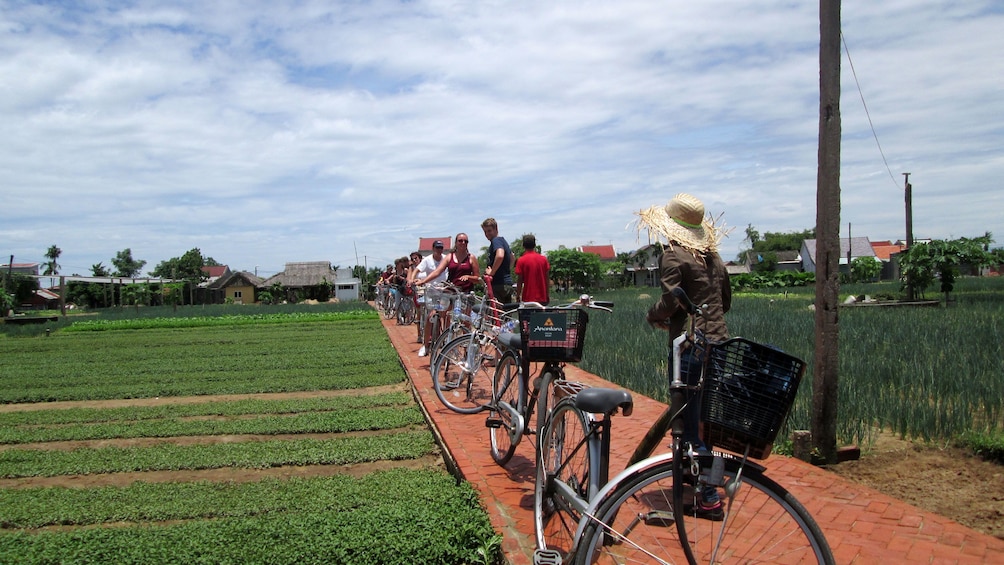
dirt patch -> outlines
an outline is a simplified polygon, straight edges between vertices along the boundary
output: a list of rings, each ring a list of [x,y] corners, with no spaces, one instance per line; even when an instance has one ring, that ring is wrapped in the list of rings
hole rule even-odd
[[[860,460],[842,463],[828,468],[833,472],[853,482],[868,486],[917,507],[952,519],[973,529],[1004,540],[1004,466],[983,460],[962,448],[902,440],[893,434],[881,434],[873,446],[864,451]]]

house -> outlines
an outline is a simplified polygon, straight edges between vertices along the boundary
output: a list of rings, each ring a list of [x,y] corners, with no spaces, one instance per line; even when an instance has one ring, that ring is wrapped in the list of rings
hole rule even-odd
[[[839,265],[848,265],[850,261],[860,257],[870,257],[878,261],[878,259],[867,237],[856,237],[852,238],[840,238]],[[802,271],[816,273],[816,265],[817,239],[805,239],[800,250]]]
[[[39,275],[39,263],[10,263],[6,264],[0,265],[0,269],[6,274],[17,274],[37,276]]]
[[[269,288],[276,284],[282,285],[287,293],[286,299],[292,301],[307,299],[327,300],[333,296],[337,275],[330,262],[323,261],[319,262],[294,262],[286,263],[284,271],[278,273],[263,281],[262,287]]]
[[[27,303],[21,305],[22,308],[29,308],[39,310],[52,310],[60,308],[60,295],[55,292],[51,289],[35,289],[28,299]]]
[[[225,265],[218,266],[204,266],[200,269],[207,275],[207,280],[203,282],[201,286],[207,286],[216,281],[231,274],[229,267]]]
[[[257,300],[256,289],[263,287],[264,279],[246,271],[237,271],[221,276],[209,284],[209,289],[219,291],[224,302],[231,301],[236,304],[254,304]]]
[[[432,254],[433,250],[433,245],[435,241],[439,241],[443,242],[445,251],[449,252],[452,248],[452,239],[448,236],[444,236],[442,237],[423,237],[419,239],[418,251],[424,256],[422,257]]]
[[[586,245],[578,248],[580,252],[593,254],[599,256],[602,261],[612,261],[616,259],[616,253],[613,245]]]
[[[335,286],[335,298],[340,301],[356,300],[360,300],[360,290],[361,282],[359,278],[354,277],[350,268],[342,268],[337,271]]]
[[[625,270],[631,282],[634,286],[644,286],[653,287],[659,285],[658,262],[663,249],[662,244],[649,244],[629,254],[629,258],[625,263]]]

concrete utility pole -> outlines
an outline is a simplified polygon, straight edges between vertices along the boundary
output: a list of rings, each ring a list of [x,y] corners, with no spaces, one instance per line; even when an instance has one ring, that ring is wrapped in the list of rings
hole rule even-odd
[[[815,312],[815,354],[813,388],[813,410],[811,426],[813,448],[824,463],[837,463],[836,431],[838,396],[838,344],[839,330],[838,309],[840,241],[839,237],[841,120],[840,115],[840,0],[820,0],[820,88],[816,231],[817,237]]]
[[[905,209],[906,227],[906,250],[909,250],[913,245],[912,216],[912,184],[908,182],[910,172],[902,173],[904,177]],[[912,284],[907,284],[907,300],[912,302],[915,298],[914,288]]]

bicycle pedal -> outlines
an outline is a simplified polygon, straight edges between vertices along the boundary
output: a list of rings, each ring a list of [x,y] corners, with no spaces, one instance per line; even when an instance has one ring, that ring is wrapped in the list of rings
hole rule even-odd
[[[499,418],[486,418],[485,424],[487,428],[501,428],[503,424],[502,420]]]
[[[543,549],[535,549],[533,556],[533,565],[561,565],[563,561],[561,554],[557,550]]]

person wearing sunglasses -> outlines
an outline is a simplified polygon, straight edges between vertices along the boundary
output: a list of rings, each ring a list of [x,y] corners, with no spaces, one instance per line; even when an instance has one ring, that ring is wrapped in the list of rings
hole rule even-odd
[[[447,272],[447,280],[464,292],[471,292],[481,276],[477,259],[469,250],[469,236],[462,232],[456,235],[454,249],[450,254],[445,255],[436,269],[427,275],[426,280],[433,280],[443,272]]]

